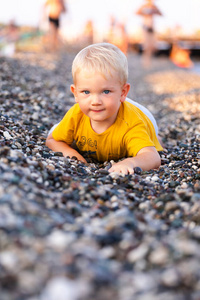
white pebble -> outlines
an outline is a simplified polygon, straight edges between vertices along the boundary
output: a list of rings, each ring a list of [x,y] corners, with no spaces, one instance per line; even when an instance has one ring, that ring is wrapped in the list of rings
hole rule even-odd
[[[166,263],[168,259],[169,254],[167,249],[163,246],[159,246],[158,248],[153,251],[152,252],[149,257],[150,262],[157,265],[161,265]]]
[[[192,168],[195,170],[199,168],[195,165],[192,166]]]
[[[77,300],[83,297],[88,295],[89,291],[89,287],[87,283],[87,282],[75,280],[74,281],[68,278],[63,277],[59,276],[61,277],[56,277],[51,279],[47,284],[42,294],[40,299],[43,300]]]
[[[4,137],[8,140],[11,140],[12,138],[12,137],[8,131],[4,131],[3,133]]]
[[[183,182],[181,186],[181,188],[185,189],[188,188],[188,184],[185,182]]]
[[[150,179],[153,181],[158,181],[159,179],[160,178],[156,175],[155,175]]]
[[[48,236],[47,241],[48,246],[49,246],[57,250],[61,250],[65,249],[66,246],[73,242],[76,237],[75,234],[71,233],[65,233],[61,232],[63,231],[55,230]]]
[[[17,264],[17,258],[15,254],[13,252],[9,251],[5,251],[0,254],[0,259],[2,266],[4,266],[6,269],[11,270],[15,269]]]
[[[103,258],[110,258],[114,256],[116,251],[115,250],[113,247],[109,246],[105,247],[100,250],[100,256],[101,254]]]
[[[141,245],[135,249],[129,252],[128,256],[127,257],[128,260],[133,263],[145,257],[148,252],[148,246],[144,244]]]
[[[149,176],[148,175],[145,179],[148,181],[151,181],[151,177]]]

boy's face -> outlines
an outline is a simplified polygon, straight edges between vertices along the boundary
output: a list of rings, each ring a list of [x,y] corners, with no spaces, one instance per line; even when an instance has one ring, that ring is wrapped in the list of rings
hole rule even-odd
[[[130,88],[130,84],[125,84],[122,86],[119,81],[119,76],[118,78],[117,72],[112,72],[112,76],[110,75],[104,76],[98,72],[91,72],[83,70],[76,75],[76,84],[71,86],[71,90],[75,97],[75,101],[80,104],[79,105],[83,113],[89,117],[91,121],[91,125],[94,130],[101,131],[100,128],[103,128],[103,132],[108,128],[115,122],[121,102],[124,102]]]

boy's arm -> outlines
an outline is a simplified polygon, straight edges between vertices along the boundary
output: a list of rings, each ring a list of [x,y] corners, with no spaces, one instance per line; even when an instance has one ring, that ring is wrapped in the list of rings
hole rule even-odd
[[[83,156],[78,153],[78,152],[63,141],[57,141],[53,138],[52,133],[47,137],[46,142],[46,146],[52,150],[56,152],[62,152],[64,157],[69,156],[69,157],[76,156],[77,158],[77,159],[85,163],[86,163],[86,161],[83,157]]]
[[[158,168],[161,164],[161,160],[159,155],[155,147],[144,147],[139,151],[135,157],[133,157],[127,158],[117,163],[113,164],[113,165],[109,170],[109,172],[114,172],[126,174],[132,174],[134,173],[134,169],[135,167],[139,167],[144,171],[149,171],[147,170]]]

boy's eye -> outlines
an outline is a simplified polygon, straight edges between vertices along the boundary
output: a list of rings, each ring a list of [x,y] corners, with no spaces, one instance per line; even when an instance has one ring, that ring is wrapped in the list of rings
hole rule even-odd
[[[87,94],[91,93],[87,90],[83,91],[83,93],[87,95]]]
[[[110,92],[110,90],[104,90],[105,95],[106,94],[109,94]]]

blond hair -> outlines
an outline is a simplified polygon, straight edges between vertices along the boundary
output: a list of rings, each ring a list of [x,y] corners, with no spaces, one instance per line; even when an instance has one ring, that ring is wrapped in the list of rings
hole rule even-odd
[[[119,48],[112,44],[106,43],[100,43],[96,44],[93,44],[82,49],[76,56],[72,64],[72,76],[75,84],[76,80],[76,75],[82,70],[97,71],[101,73],[106,77],[106,75],[112,75],[112,71],[118,72],[119,76],[119,80],[122,85],[127,82],[128,74],[128,66],[127,59],[125,55]]]

